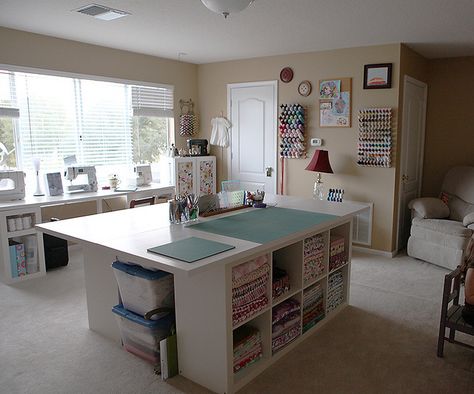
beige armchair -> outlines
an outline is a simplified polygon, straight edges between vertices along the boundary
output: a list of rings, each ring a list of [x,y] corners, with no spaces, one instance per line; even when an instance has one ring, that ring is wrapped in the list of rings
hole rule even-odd
[[[434,264],[453,269],[462,262],[464,250],[474,231],[474,167],[462,166],[452,168],[445,176],[442,186],[440,198],[419,198],[411,201],[408,206],[412,211],[412,224],[407,249],[408,255]]]

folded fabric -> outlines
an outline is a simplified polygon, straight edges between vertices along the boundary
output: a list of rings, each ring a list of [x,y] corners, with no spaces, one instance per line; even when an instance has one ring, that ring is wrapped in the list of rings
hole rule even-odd
[[[290,290],[290,281],[288,273],[284,270],[275,266],[273,267],[272,284],[272,296],[274,299],[279,297]]]
[[[270,270],[270,265],[265,263],[258,268],[248,273],[243,276],[239,277],[239,279],[233,280],[232,286],[233,288],[237,288],[256,280],[261,277],[267,275],[268,277]]]
[[[275,324],[280,320],[292,313],[300,310],[300,303],[296,300],[292,299],[288,299],[279,304],[275,307],[273,308],[272,313],[272,324]]]
[[[233,324],[234,326],[245,320],[254,314],[263,309],[268,305],[268,299],[266,295],[264,295],[247,304],[233,308]]]
[[[245,357],[235,361],[233,367],[234,373],[237,372],[243,368],[259,360],[262,356],[262,349],[261,344],[259,347],[255,349],[256,350]]]
[[[244,305],[260,297],[266,293],[269,275],[267,274],[251,282],[237,288],[233,289],[232,294],[232,303],[234,307]]]
[[[258,338],[260,335],[260,331],[256,328],[250,325],[243,325],[233,331],[233,346],[234,352],[244,345],[249,341],[254,338]]]
[[[261,267],[263,265],[268,263],[268,255],[263,255],[256,258],[245,263],[241,264],[237,266],[232,269],[232,279],[233,283],[237,281],[241,278],[247,275]],[[236,287],[240,286],[242,284],[236,284]]]
[[[277,324],[272,325],[272,338],[274,338],[278,336],[285,331],[291,327],[297,324],[299,325],[300,319],[301,319],[299,310],[298,312],[293,313],[289,315],[284,319],[280,320]]]
[[[286,331],[277,337],[273,339],[272,340],[272,348],[273,352],[275,352],[285,346],[290,342],[300,335],[300,325],[299,323],[294,326],[290,328]]]

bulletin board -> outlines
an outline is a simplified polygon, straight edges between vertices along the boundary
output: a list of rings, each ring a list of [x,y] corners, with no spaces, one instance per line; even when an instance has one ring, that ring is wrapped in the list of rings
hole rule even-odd
[[[351,127],[352,103],[352,78],[336,78],[332,79],[319,80],[319,127],[338,127],[349,128]]]

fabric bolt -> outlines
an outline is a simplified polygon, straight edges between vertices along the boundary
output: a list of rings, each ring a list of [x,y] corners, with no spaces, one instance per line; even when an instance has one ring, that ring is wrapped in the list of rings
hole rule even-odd
[[[232,276],[233,286],[237,287],[241,285],[247,283],[242,279],[244,283],[240,283],[238,280],[246,276],[259,268],[263,265],[268,263],[268,255],[262,255],[257,258],[244,263],[237,266],[232,269]]]
[[[328,281],[329,289],[343,283],[343,277],[341,272],[339,271],[337,272],[335,272],[330,275],[329,276]]]
[[[293,326],[297,324],[299,324],[300,318],[300,312],[298,311],[289,315],[284,319],[281,320],[277,323],[272,326],[272,338],[275,338],[288,329]]]
[[[233,289],[233,293],[232,300],[233,307],[240,306],[244,305],[260,297],[266,293],[269,276],[270,275],[266,274],[265,275],[252,282],[246,284],[237,288]]]
[[[263,309],[268,305],[268,299],[266,295],[264,295],[249,303],[242,306],[236,307],[233,310],[233,324],[234,326],[244,321],[249,317],[254,314]]]
[[[279,350],[285,346],[293,340],[300,335],[300,325],[298,321],[298,324],[297,324],[290,328],[280,335],[272,340],[272,351],[275,352]]]
[[[273,308],[272,313],[272,324],[275,324],[280,321],[280,320],[285,318],[292,313],[300,310],[300,303],[297,301],[293,299],[288,299]]]
[[[226,118],[222,117],[217,117],[212,119],[211,120],[211,124],[212,128],[211,133],[210,144],[223,147],[229,147],[229,131],[231,124]]]

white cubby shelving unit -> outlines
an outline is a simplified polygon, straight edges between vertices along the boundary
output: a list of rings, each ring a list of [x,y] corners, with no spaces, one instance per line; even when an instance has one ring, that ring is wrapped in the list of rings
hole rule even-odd
[[[232,378],[230,384],[233,389],[228,392],[234,392],[240,389],[277,360],[289,352],[306,338],[315,333],[346,306],[349,300],[350,268],[352,233],[352,225],[349,221],[324,231],[306,236],[298,241],[289,244],[269,251],[269,264],[272,270],[274,265],[288,273],[290,285],[290,290],[272,300],[272,272],[270,272],[266,293],[269,303],[264,309],[258,311],[244,321],[231,328],[231,336],[235,329],[247,324],[258,329],[261,335],[263,353],[261,358],[233,374],[233,349],[228,349],[229,358],[228,362],[229,374]],[[296,338],[292,339],[283,347],[274,352],[272,350],[272,309],[289,299],[295,299],[300,305],[300,331]],[[324,316],[303,332],[304,294],[315,287],[319,285],[322,290],[322,297]],[[329,252],[331,236],[344,237],[344,249],[346,256],[344,264],[329,272]],[[335,274],[340,277],[342,274],[342,285],[337,286],[340,296],[340,302],[333,310],[328,310],[328,294],[330,290],[329,277]],[[315,257],[318,258],[322,257],[322,270],[308,280],[304,280],[305,262]],[[304,253],[304,246],[314,242],[315,238],[318,241],[313,253]],[[234,267],[246,262],[241,262]]]
[[[43,234],[35,230],[35,224],[41,223],[41,209],[37,207],[17,209],[0,212],[0,222],[1,254],[2,264],[0,264],[0,276],[6,284],[11,284],[30,279],[37,278],[46,274],[43,245]],[[25,272],[20,275],[13,272],[10,253],[10,244],[14,241],[21,244],[26,248],[28,237],[34,237],[32,250],[25,250]],[[12,228],[12,221],[15,223]],[[28,270],[28,262],[30,262],[29,266]],[[22,220],[27,217],[27,220]]]

